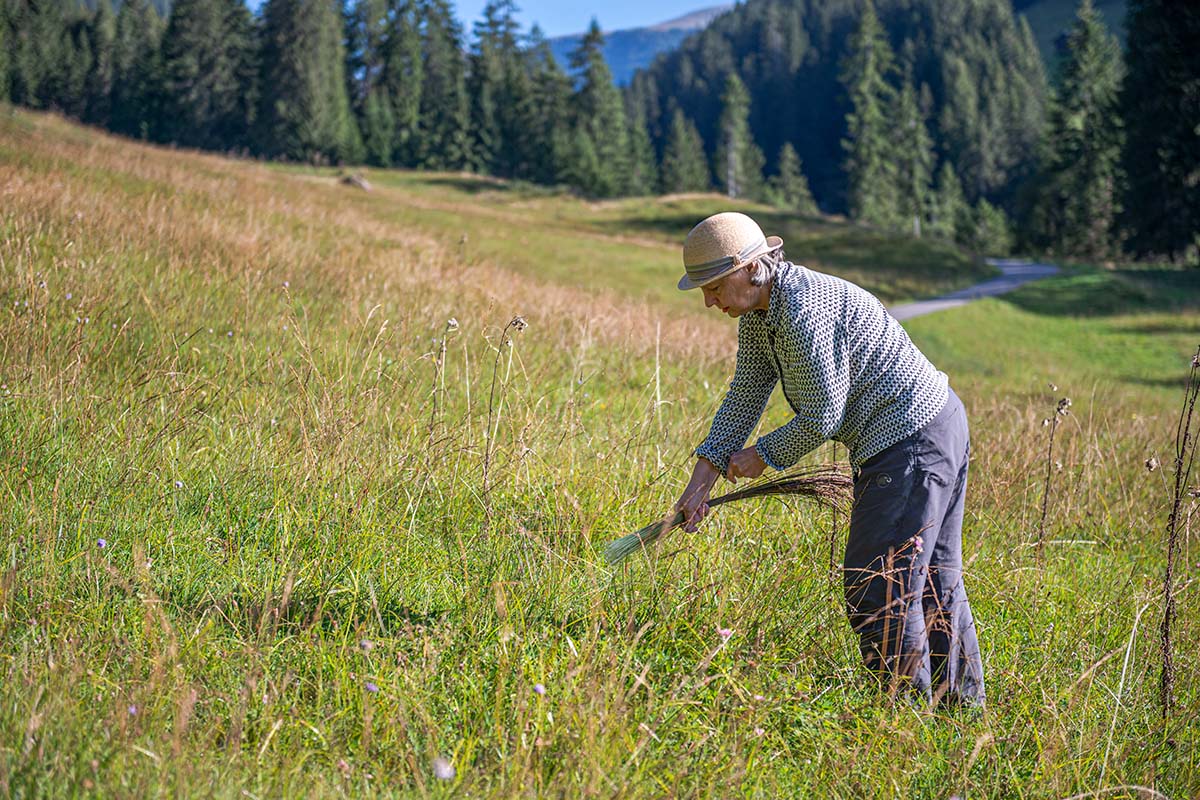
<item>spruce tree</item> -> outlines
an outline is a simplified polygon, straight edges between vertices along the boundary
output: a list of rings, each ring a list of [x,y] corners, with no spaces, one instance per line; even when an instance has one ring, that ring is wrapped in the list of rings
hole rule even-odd
[[[703,192],[711,189],[711,179],[701,137],[695,126],[680,109],[675,108],[669,134],[663,156],[662,171],[662,188],[665,193]]]
[[[253,74],[254,43],[249,13],[241,0],[175,0],[163,37],[162,46],[165,115],[163,137],[181,144],[210,149],[226,149],[240,147],[248,143],[251,118],[253,83],[245,83]]]
[[[392,11],[387,0],[353,0],[345,5],[345,47],[347,91],[351,106],[361,123],[365,125],[365,113],[367,97],[383,80],[385,53]]]
[[[961,182],[949,160],[943,162],[938,173],[938,177],[929,212],[929,232],[936,237],[949,241],[956,241],[960,239],[960,229],[963,236],[967,235],[973,225],[971,221],[970,209],[965,200]]]
[[[526,62],[530,77],[530,100],[526,117],[527,123],[523,137],[528,146],[530,179],[546,184],[556,184],[566,181],[565,170],[569,151],[572,92],[571,80],[557,63],[549,44],[538,26],[534,25],[530,32],[526,52]]]
[[[769,178],[767,196],[771,203],[781,208],[807,215],[817,214],[818,210],[809,188],[799,156],[790,142],[785,142],[779,154],[777,173]]]
[[[1033,243],[1060,255],[1081,259],[1100,260],[1110,258],[1116,249],[1115,224],[1121,177],[1119,163],[1122,134],[1117,114],[1121,64],[1117,41],[1106,33],[1102,19],[1089,0],[1081,0],[1076,21],[1068,35],[1066,52],[1060,65],[1057,96],[1052,102],[1042,163],[1035,181],[1035,199],[1026,225]]]
[[[0,13],[0,105],[6,104],[10,98],[9,75],[9,55],[10,39],[6,14]]]
[[[1200,246],[1200,135],[1196,134],[1200,126],[1200,8],[1196,4],[1153,0],[1129,0],[1126,21],[1126,62],[1128,70],[1120,96],[1126,136],[1122,161],[1128,186],[1122,221],[1129,234],[1128,251],[1139,257],[1164,256],[1177,260],[1195,254]]]
[[[853,218],[885,228],[897,228],[901,217],[897,192],[898,177],[890,126],[885,114],[893,105],[894,89],[886,82],[893,68],[893,57],[871,1],[867,0],[858,25],[849,43],[849,51],[842,65],[841,80],[852,108],[846,119],[847,137],[842,144],[847,155],[846,166],[850,213]]]
[[[749,125],[750,98],[745,86],[736,73],[731,71],[726,78],[724,90],[721,97],[722,111],[718,131],[718,140],[714,160],[714,169],[719,187],[731,198],[743,198],[758,199],[762,196],[762,172],[765,159],[755,143]]]
[[[629,156],[630,170],[627,194],[638,196],[650,195],[657,192],[659,184],[659,172],[652,143],[648,133],[644,116],[640,113],[629,114],[629,134],[630,152]]]
[[[593,197],[611,197],[627,192],[630,180],[630,155],[628,131],[622,97],[612,80],[612,76],[603,54],[604,37],[594,17],[588,31],[571,57],[571,67],[576,73],[577,90],[573,99],[573,127],[577,145],[573,150],[573,161],[569,168],[576,188]]]
[[[977,253],[993,256],[1006,256],[1011,252],[1013,239],[1010,221],[1002,210],[981,198],[969,219],[970,231],[960,238],[960,242]]]
[[[367,162],[376,166],[391,167],[396,134],[395,116],[388,91],[383,85],[367,90],[361,128]]]
[[[115,132],[144,139],[153,137],[155,127],[159,125],[160,82],[162,73],[159,44],[164,23],[148,0],[123,0],[117,18],[114,44],[112,105],[110,126]]]
[[[85,91],[87,104],[84,119],[90,123],[102,126],[109,126],[112,100],[116,28],[116,19],[108,0],[97,0],[96,10],[90,22],[89,36],[92,54],[92,65],[86,80]]]
[[[331,0],[269,0],[263,9],[262,36],[262,88],[258,132],[259,147],[269,156],[308,161],[354,162],[361,158],[361,138],[350,111],[344,76],[343,26]]]
[[[424,78],[419,6],[416,0],[398,2],[390,12],[382,48],[382,71],[381,86],[387,91],[394,122],[391,162],[408,167],[417,166],[420,152],[420,120],[422,89]]]
[[[913,237],[920,237],[922,221],[928,213],[934,156],[931,139],[926,126],[925,117],[913,86],[910,72],[905,79],[898,97],[895,118],[897,129],[896,153],[897,195],[898,209],[901,217],[911,229]]]
[[[493,0],[484,7],[481,21],[475,25],[475,41],[470,60],[470,73],[468,84],[472,110],[472,129],[476,162],[481,169],[507,177],[528,177],[530,154],[525,141],[530,105],[530,76],[518,42],[519,27],[515,19],[517,9],[513,0]]]
[[[462,46],[461,28],[447,0],[423,0],[420,9],[424,64],[419,117],[419,164],[429,169],[469,169],[473,162],[469,128],[469,101],[465,84],[465,62]]]

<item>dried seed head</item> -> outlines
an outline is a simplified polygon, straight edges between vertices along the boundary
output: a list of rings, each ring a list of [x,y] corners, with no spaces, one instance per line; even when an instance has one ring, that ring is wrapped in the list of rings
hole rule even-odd
[[[1056,413],[1060,415],[1067,415],[1072,404],[1070,398],[1064,397],[1058,402],[1057,406]]]
[[[452,763],[446,758],[439,756],[434,759],[433,764],[433,768],[434,774],[438,779],[446,781],[453,780],[456,775],[456,771]]]
[[[1051,421],[1049,418],[1044,418],[1041,423],[1041,426],[1044,427],[1049,426]]]
[[[1048,383],[1048,385],[1051,392],[1056,392],[1059,390],[1058,389],[1057,385],[1052,382]]]
[[[453,331],[457,331],[459,328],[459,324],[456,318],[450,317],[446,323],[446,329],[448,332]]]
[[[523,316],[517,314],[508,325],[518,331],[523,331],[528,327],[528,323]]]
[[[1153,456],[1145,461],[1145,466],[1148,472],[1153,472],[1161,465],[1157,457]]]

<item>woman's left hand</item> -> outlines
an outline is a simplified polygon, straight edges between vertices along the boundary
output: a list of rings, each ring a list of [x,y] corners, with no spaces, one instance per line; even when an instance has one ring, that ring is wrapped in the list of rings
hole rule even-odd
[[[767,466],[753,446],[734,453],[730,458],[725,476],[730,482],[736,483],[738,477],[755,478],[760,476]]]

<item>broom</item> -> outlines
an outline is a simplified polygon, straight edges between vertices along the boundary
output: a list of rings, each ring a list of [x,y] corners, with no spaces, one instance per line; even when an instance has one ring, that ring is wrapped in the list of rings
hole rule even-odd
[[[836,508],[844,507],[849,499],[853,484],[853,479],[835,466],[801,468],[776,475],[708,501],[710,508],[743,499],[771,496],[802,497],[814,500],[820,504]],[[657,541],[664,534],[684,523],[683,513],[677,511],[673,517],[657,520],[632,533],[610,543],[605,550],[605,558],[613,566],[630,554]]]

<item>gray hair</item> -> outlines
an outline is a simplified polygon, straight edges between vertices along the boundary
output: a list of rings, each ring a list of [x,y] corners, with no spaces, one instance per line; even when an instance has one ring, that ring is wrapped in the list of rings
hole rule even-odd
[[[750,283],[755,286],[764,286],[774,279],[779,265],[786,261],[785,251],[781,248],[757,258],[757,269],[750,274]]]

